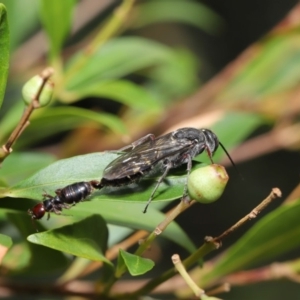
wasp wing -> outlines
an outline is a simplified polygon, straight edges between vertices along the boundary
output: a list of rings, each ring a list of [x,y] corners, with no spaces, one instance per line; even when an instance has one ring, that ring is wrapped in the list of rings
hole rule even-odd
[[[160,161],[167,157],[182,153],[190,148],[193,144],[192,140],[184,139],[174,139],[172,133],[170,133],[159,137],[152,141],[148,141],[136,147],[130,151],[125,153],[113,161],[105,168],[103,176],[107,179],[110,180],[118,179],[134,175],[149,170],[156,164]]]

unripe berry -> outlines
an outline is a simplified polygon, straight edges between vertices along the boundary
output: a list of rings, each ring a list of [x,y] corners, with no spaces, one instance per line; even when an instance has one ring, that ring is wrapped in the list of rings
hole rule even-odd
[[[224,167],[220,165],[215,164],[211,164],[204,167],[199,168],[195,170],[190,174],[188,182],[188,191],[190,198],[195,200],[201,203],[210,203],[216,201],[222,194],[225,188],[229,178],[227,173]]]

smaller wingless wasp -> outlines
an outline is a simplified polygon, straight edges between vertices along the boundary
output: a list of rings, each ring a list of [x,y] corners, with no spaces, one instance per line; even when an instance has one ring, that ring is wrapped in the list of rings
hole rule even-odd
[[[146,213],[148,207],[154,197],[156,190],[172,168],[176,168],[187,163],[187,179],[183,193],[183,198],[187,193],[187,184],[189,175],[191,171],[193,158],[205,150],[213,164],[212,156],[220,145],[230,160],[233,166],[235,167],[234,163],[226,149],[219,141],[216,135],[210,129],[182,128],[156,138],[152,133],[119,150],[125,152],[116,159],[111,162],[104,170],[101,181],[80,182],[69,185],[61,189],[55,191],[56,196],[45,195],[47,199],[36,205],[28,211],[32,219],[41,219],[48,211],[48,220],[51,212],[58,214],[65,208],[69,208],[84,199],[91,194],[94,189],[100,189],[107,186],[116,186],[128,185],[137,181],[146,174],[154,169],[162,173],[146,204],[145,208],[143,212]]]
[[[48,220],[50,217],[50,212],[53,212],[57,214],[61,214],[62,209],[68,209],[78,203],[82,201],[91,194],[94,189],[98,186],[99,182],[97,181],[91,181],[89,182],[78,182],[67,186],[61,189],[57,189],[55,192],[57,195],[53,196],[46,194],[43,196],[46,198],[44,201],[37,204],[31,209],[27,210],[29,214],[33,220],[38,220],[42,218],[48,212]]]

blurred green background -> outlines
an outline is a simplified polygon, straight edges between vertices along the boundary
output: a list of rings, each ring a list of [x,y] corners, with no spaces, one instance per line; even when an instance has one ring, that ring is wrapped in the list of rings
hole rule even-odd
[[[1,215],[2,232],[21,243],[33,230],[29,219],[22,234],[22,222],[16,216],[7,218],[6,211],[24,214],[27,208],[37,203],[26,198],[39,200],[44,189],[61,187],[62,183],[42,176],[39,188],[30,190],[34,174],[59,159],[74,157],[73,164],[78,163],[76,155],[120,148],[150,132],[159,135],[182,127],[211,128],[230,152],[245,180],[241,180],[219,149],[214,159],[228,166],[230,181],[221,200],[209,205],[197,204],[178,218],[178,223],[197,247],[207,235],[216,236],[254,208],[276,186],[282,190],[283,197],[260,215],[259,219],[276,209],[299,184],[300,110],[300,9],[297,1],[210,1],[158,0],[132,1],[95,0],[77,1],[73,0],[52,2],[32,0],[1,0],[7,7],[10,33],[10,66],[6,92],[0,112],[0,140],[2,146],[16,125],[24,108],[21,93],[23,84],[49,64],[56,70],[53,79],[55,85],[54,96],[50,105],[35,111],[31,118],[31,123],[13,147],[14,151],[4,162],[0,174],[2,206]],[[232,282],[232,291],[219,297],[232,300],[298,298],[300,287],[296,280],[276,279],[244,282],[240,285],[237,279]],[[289,225],[278,238],[282,240],[282,247],[275,257],[270,252],[270,259],[254,261],[242,269],[266,266],[273,262],[288,262],[299,259],[299,241],[289,247],[283,236],[299,225],[283,218],[282,223]],[[170,257],[174,252],[186,256],[182,243],[175,244],[162,238],[152,254],[160,267],[153,276],[171,266]],[[235,244],[258,220],[254,220],[225,240],[222,251]],[[22,264],[15,267],[8,259],[1,274],[14,273]],[[94,203],[84,203],[82,213],[92,211]],[[141,229],[151,229],[152,222],[140,220]],[[118,224],[118,217],[109,218],[104,211],[102,216],[114,225]],[[280,227],[280,213],[270,223]],[[20,186],[28,188],[27,194],[18,190]],[[300,198],[297,190],[290,200]],[[59,223],[58,217],[45,225]],[[173,299],[168,292],[160,297]],[[78,179],[84,180],[92,174],[86,174]],[[249,252],[256,248],[249,242]],[[200,161],[210,162],[207,158],[200,157]],[[70,174],[62,174],[67,181]],[[113,239],[115,232],[111,230],[110,234]],[[80,210],[80,204],[73,211]],[[234,256],[227,259],[234,262]],[[31,250],[38,255],[39,250]],[[131,209],[129,202],[126,211]],[[7,197],[9,191],[13,198]],[[296,275],[299,269],[294,267]]]

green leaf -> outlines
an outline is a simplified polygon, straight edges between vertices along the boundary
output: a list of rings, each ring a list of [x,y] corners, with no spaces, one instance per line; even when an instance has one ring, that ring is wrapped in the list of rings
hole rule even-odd
[[[297,201],[291,204],[284,205],[271,212],[262,219],[257,222],[250,230],[222,255],[221,259],[218,260],[208,275],[203,278],[205,282],[222,277],[227,274],[251,267],[264,262],[269,263],[273,259],[283,255],[292,250],[300,247],[300,225],[299,221],[300,209],[300,200]]]
[[[107,165],[120,155],[113,152],[103,152],[101,153],[94,153],[61,160],[36,173],[36,174],[18,183],[2,192],[4,196],[19,198],[23,197],[40,200],[42,194],[58,189],[75,182],[81,181],[100,180],[103,172]],[[100,194],[96,197],[101,200],[108,200],[138,202],[145,202],[149,197],[153,189],[156,185],[156,180],[159,174],[146,176],[137,184],[112,188],[109,187],[102,190]],[[184,166],[174,171],[174,175],[170,174],[164,182],[158,187],[154,201],[160,200],[167,201],[178,199],[182,196],[183,191],[186,180],[186,167]],[[194,163],[193,167],[195,168],[200,164]]]
[[[107,246],[108,232],[105,221],[98,215],[94,215],[75,223],[56,229],[31,235],[28,237],[28,241],[77,256],[96,261],[101,261],[111,266],[111,262],[105,258],[105,253]]]
[[[1,247],[8,248],[9,248],[13,245],[13,241],[12,241],[11,237],[8,236],[3,234],[0,234],[0,243]],[[1,251],[3,251],[2,249]]]
[[[51,194],[51,191],[55,191],[57,189],[78,181],[87,181],[101,178],[104,168],[114,159],[118,157],[118,154],[110,152],[105,153],[94,153],[61,160],[54,163],[30,177],[18,183],[10,188],[6,189],[5,195],[9,197],[22,198],[27,198],[40,200],[42,195],[46,192]]]
[[[28,38],[28,37],[38,26],[37,12],[38,8],[38,2],[35,0],[17,1],[13,0],[2,0],[1,2],[6,6],[9,17],[8,20],[11,36],[11,49],[14,50],[25,40]]]
[[[73,216],[86,216],[98,212],[108,223],[131,228],[138,230],[142,229],[151,232],[165,219],[165,215],[156,209],[155,203],[151,204],[146,214],[142,214],[147,198],[144,202],[134,203],[129,203],[121,200],[121,196],[119,201],[103,200],[96,195],[91,197],[90,201],[86,201],[72,208],[72,210],[64,211],[64,214]],[[195,247],[188,236],[176,222],[172,222],[162,234],[162,236],[174,242],[190,252],[194,252]],[[105,196],[109,199],[109,194]]]
[[[50,0],[52,1],[44,0],[40,0],[40,14],[41,20],[48,36],[50,41],[50,53],[52,58],[58,56],[62,47],[64,41],[66,37],[70,30],[71,26],[72,17],[73,9],[76,3],[76,0],[63,0],[65,1],[57,0]]]
[[[219,16],[206,6],[203,4],[192,1],[172,0],[158,0],[154,1],[148,1],[141,4],[137,7],[138,11],[136,20],[133,27],[139,27],[147,25],[158,22],[179,22],[197,27],[211,33],[219,32],[221,26],[224,26],[223,22]]]
[[[65,268],[66,268],[69,263],[69,259],[66,258],[66,256],[59,252],[48,248],[41,247],[37,245],[27,242],[26,239],[28,235],[35,231],[35,226],[33,226],[32,221],[28,216],[23,214],[17,213],[9,213],[8,216],[10,222],[14,224],[26,242],[19,245],[18,252],[8,253],[7,262],[8,263],[9,259],[14,266],[13,270],[18,269],[19,273],[22,270],[28,274],[27,272],[32,273],[44,273],[46,269],[48,273],[49,272],[56,272]]]
[[[259,44],[260,51],[238,72],[235,75],[222,90],[220,90],[216,98],[219,101],[223,103],[237,103],[245,100],[248,104],[256,105],[256,103],[269,97],[275,97],[279,94],[282,94],[283,101],[290,98],[291,91],[297,88],[300,78],[300,73],[299,69],[300,61],[300,45],[298,33],[292,31],[288,34],[284,35],[271,35],[271,37],[264,40]]]
[[[68,64],[66,72],[68,77],[68,81],[65,85],[68,91],[76,91],[83,89],[87,86],[97,84],[103,80],[120,78],[143,69],[156,66],[164,62],[172,54],[172,50],[165,46],[155,42],[146,39],[133,37],[124,37],[122,38],[116,38],[101,46],[98,51],[96,51],[94,55],[86,57],[85,53],[80,53],[71,59]],[[73,71],[72,66],[84,58],[86,58],[85,64],[83,64],[80,70]]]
[[[91,96],[106,97],[126,105],[135,109],[145,110],[150,111],[157,112],[161,111],[162,108],[157,99],[144,89],[135,84],[128,81],[122,80],[114,81],[106,80],[100,82],[96,84],[88,85],[77,90],[75,94],[77,98],[82,98],[87,96]]]
[[[220,136],[220,140],[224,143],[230,147],[234,146],[238,144],[251,134],[255,129],[265,122],[265,121],[260,115],[251,113],[231,112],[225,115],[220,121],[213,125],[213,130]],[[236,130],[237,126],[239,130]]]
[[[46,123],[49,126],[53,126],[58,123],[56,130],[60,127],[66,128],[70,129],[75,127],[75,125],[81,122],[88,122],[92,121],[97,123],[108,128],[116,133],[125,133],[126,130],[122,121],[117,117],[113,115],[108,113],[98,112],[94,112],[90,110],[81,108],[68,106],[69,107],[62,107],[50,108],[46,109],[40,117],[33,118],[31,126],[42,126],[42,123]]]
[[[48,108],[41,112],[37,112],[31,120],[31,124],[22,135],[18,141],[18,147],[24,146],[42,139],[52,134],[56,134],[60,132],[72,129],[84,124],[87,126],[104,126],[118,134],[123,133],[121,134],[127,133],[124,123],[117,117],[109,113],[97,112],[81,108],[69,106],[64,106],[62,107]]]
[[[152,260],[140,257],[141,256],[134,255],[125,251],[121,249],[119,249],[119,260],[123,260],[129,272],[132,276],[136,276],[141,275],[147,272],[153,268],[154,267],[154,263]]]
[[[166,99],[170,101],[174,101],[174,100],[192,93],[199,87],[199,81],[198,77],[199,67],[199,63],[198,58],[189,51],[182,49],[174,49],[171,55],[168,56],[168,60],[165,60],[164,63],[157,67],[150,70],[147,75],[152,81],[148,82],[146,87],[152,91],[150,92],[154,92],[160,97],[162,101],[166,102]]]
[[[7,183],[7,184],[12,185],[25,178],[27,178],[39,170],[54,162],[55,161],[55,157],[49,154],[43,153],[22,153],[14,152],[8,156],[4,161],[1,167],[0,174],[0,180]]]
[[[7,80],[9,65],[9,29],[8,25],[6,9],[4,5],[0,3],[0,107],[1,107],[3,100],[5,92]]]
[[[22,197],[34,199],[40,199],[42,194],[46,191],[50,190],[54,190],[78,181],[101,180],[103,172],[107,165],[120,155],[112,152],[103,152],[78,156],[71,158],[58,161],[28,178],[7,189],[5,195],[11,197]],[[156,184],[155,180],[158,176],[147,176],[137,184],[121,187],[111,189],[107,188],[105,193],[99,195],[99,199],[138,201],[139,202],[147,200],[151,194],[151,190]],[[164,200],[166,201],[181,198],[186,178],[185,166],[176,170],[181,175],[170,175],[167,180],[160,185],[157,192],[156,200]],[[194,167],[197,166],[195,162]]]
[[[164,216],[162,213],[153,209],[146,214],[142,214],[142,210],[152,191],[156,183],[154,178],[150,178],[140,181],[135,187],[120,187],[112,190],[108,189],[103,189],[95,194],[90,198],[95,201],[85,202],[73,208],[70,214],[74,216],[85,216],[92,213],[99,212],[108,222],[119,225],[151,231],[163,220]],[[0,195],[4,196],[20,198],[28,198],[42,200],[42,196],[45,192],[49,194],[53,195],[55,190],[75,182],[94,180],[100,180],[104,169],[112,160],[118,157],[118,154],[110,152],[104,153],[96,153],[84,155],[58,161],[27,179],[22,181],[10,188],[0,190]],[[160,200],[172,200],[180,198],[182,195],[186,178],[185,166],[183,169],[183,175],[179,176],[171,176],[159,187],[155,201]],[[186,248],[191,251],[195,248],[187,236],[176,223],[172,223],[164,233],[166,237]],[[127,201],[136,202],[140,205],[128,205]]]

